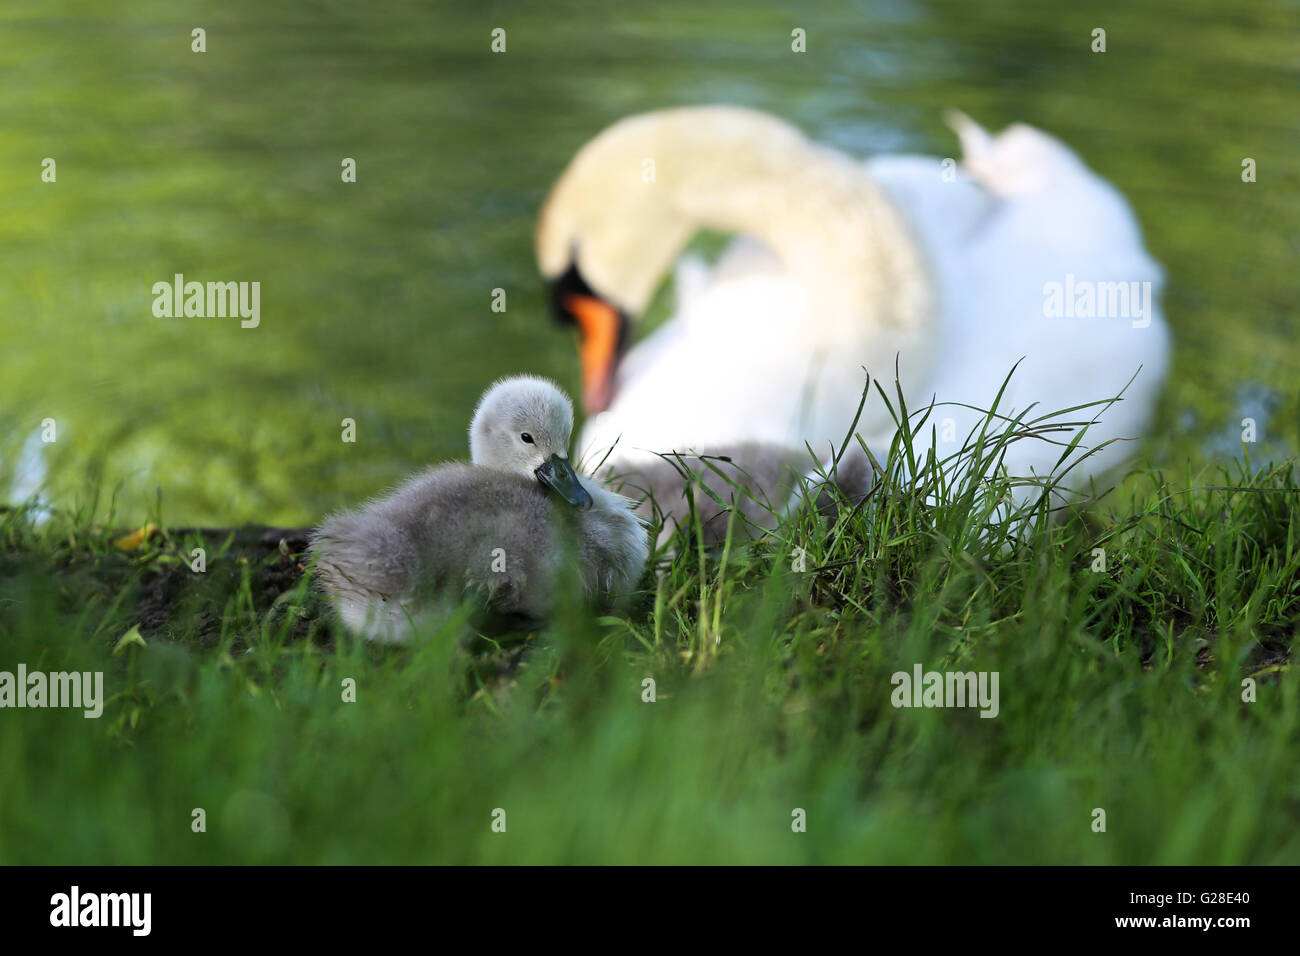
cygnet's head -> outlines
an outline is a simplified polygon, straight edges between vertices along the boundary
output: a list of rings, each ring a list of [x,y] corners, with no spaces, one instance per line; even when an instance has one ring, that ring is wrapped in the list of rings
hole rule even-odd
[[[569,461],[568,452],[573,423],[573,412],[570,400],[556,384],[544,378],[526,375],[500,379],[486,391],[477,405],[469,430],[471,460],[476,465],[498,469],[533,478],[549,488],[575,508],[584,509],[592,507],[592,498],[580,482]]]

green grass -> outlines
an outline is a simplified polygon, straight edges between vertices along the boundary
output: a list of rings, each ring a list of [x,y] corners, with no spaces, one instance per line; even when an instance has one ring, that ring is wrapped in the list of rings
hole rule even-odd
[[[87,0],[2,5],[0,222],[0,502],[26,496],[25,450],[42,466],[53,514],[0,509],[0,668],[104,669],[109,700],[99,721],[68,711],[0,710],[0,862],[484,861],[1293,862],[1299,859],[1295,639],[1300,284],[1295,279],[1295,57],[1289,5],[1191,0],[1114,3],[740,3],[360,4],[137,0],[125,11]],[[872,498],[829,526],[804,509],[769,535],[711,550],[687,540],[615,617],[572,608],[529,639],[494,647],[455,621],[414,649],[370,649],[338,635],[294,558],[252,532],[200,535],[178,524],[306,523],[464,449],[465,417],[487,381],[523,370],[578,384],[572,341],[548,321],[531,245],[538,207],[563,164],[604,125],[641,110],[719,100],[770,110],[857,157],[898,150],[946,156],[956,147],[940,116],[957,106],[992,128],[1023,120],[1059,135],[1133,202],[1152,253],[1166,267],[1175,359],[1146,449],[1150,462],[1106,496],[1045,515],[1031,495],[1018,517],[1007,513],[996,458],[1003,441],[1051,438],[1043,422],[994,423],[965,479],[895,449]],[[154,318],[150,288],[173,275],[263,282],[263,325]],[[890,676],[913,665],[999,671],[1001,713],[892,708]],[[136,552],[114,547],[122,529],[150,520],[163,530]],[[1243,417],[1258,420],[1262,469],[1237,454]],[[510,54],[491,55],[486,39],[497,24],[509,27]],[[1087,39],[1096,25],[1109,30],[1109,52],[1094,56]],[[202,576],[181,563],[197,545],[209,553]],[[790,54],[792,26],[808,29],[808,54]],[[341,157],[358,158],[358,183],[340,182]],[[190,52],[193,26],[208,29],[209,53]],[[58,421],[57,444],[34,438],[46,417]],[[357,444],[338,441],[343,417],[358,422]],[[1239,180],[1245,156],[1258,160],[1258,183]],[[509,312],[489,311],[496,287],[509,290]],[[807,833],[790,832],[792,808],[808,811]],[[45,156],[58,159],[57,184],[39,178]],[[207,833],[190,831],[193,808],[207,810]],[[495,807],[507,809],[507,833],[489,829]],[[1093,808],[1107,810],[1107,833],[1091,832]],[[344,678],[357,681],[357,703],[341,702]],[[657,680],[657,702],[641,702],[644,678]],[[1255,677],[1257,701],[1243,703],[1241,680]],[[671,307],[667,288],[642,332]]]
[[[411,648],[370,648],[337,632],[294,557],[235,533],[209,542],[208,571],[194,575],[182,562],[201,538],[166,528],[134,552],[116,548],[111,506],[94,501],[39,525],[20,509],[0,523],[0,668],[105,670],[107,705],[99,721],[65,710],[0,712],[0,861],[8,863],[636,863],[1291,863],[1300,858],[1297,677],[1287,658],[1300,622],[1300,470],[1295,462],[1176,477],[1143,468],[1111,495],[1074,503],[1049,481],[1011,508],[998,459],[1012,441],[1053,439],[1050,420],[988,418],[952,461],[909,455],[907,433],[925,428],[927,413],[896,408],[904,429],[863,502],[840,501],[829,519],[807,502],[770,534],[708,550],[689,536],[659,555],[642,593],[615,617],[569,607],[545,631],[505,644],[478,637],[457,617]],[[1001,712],[990,720],[971,710],[894,708],[890,676],[920,663],[927,670],[998,671]],[[793,809],[807,811],[807,833],[791,832]],[[191,832],[193,809],[206,811],[206,833]],[[1094,808],[1106,810],[1106,833],[1093,832]],[[492,832],[495,809],[506,810],[506,833]],[[656,701],[643,702],[644,679],[656,681]],[[1096,547],[1106,549],[1106,571],[1094,571]],[[355,680],[356,702],[341,700],[346,680]],[[1244,679],[1256,681],[1255,701],[1243,701]],[[1063,446],[1063,470],[1083,452]],[[121,639],[139,625],[144,642]]]

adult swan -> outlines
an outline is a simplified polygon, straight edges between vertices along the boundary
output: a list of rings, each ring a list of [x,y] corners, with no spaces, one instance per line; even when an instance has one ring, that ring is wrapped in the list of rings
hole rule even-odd
[[[912,409],[936,400],[988,408],[1013,365],[1023,358],[998,410],[1010,414],[1037,403],[1036,415],[1113,397],[1143,370],[1086,435],[1085,448],[1112,437],[1141,437],[1167,367],[1168,336],[1158,302],[1162,278],[1125,199],[1063,143],[1030,126],[1016,125],[993,137],[962,115],[951,118],[963,146],[963,162],[915,156],[882,156],[863,162],[816,143],[783,120],[742,107],[710,106],[670,109],[625,118],[583,146],[554,185],[540,215],[535,250],[558,316],[578,326],[587,424],[579,443],[580,456],[598,459],[615,446],[613,462],[633,466],[655,452],[712,452],[750,443],[825,452],[843,442],[861,397],[867,371],[891,381],[896,368]],[[631,347],[631,328],[692,236],[703,228],[741,236],[710,269],[686,259],[679,268],[675,317]],[[1050,471],[1062,447],[1024,440],[1013,445],[1005,463],[1012,474]],[[935,410],[938,440],[961,442],[980,415],[952,404]],[[882,401],[870,400],[857,429],[870,444],[886,447],[894,426]],[[1117,443],[1085,463],[1072,477],[1096,474],[1124,455]]]

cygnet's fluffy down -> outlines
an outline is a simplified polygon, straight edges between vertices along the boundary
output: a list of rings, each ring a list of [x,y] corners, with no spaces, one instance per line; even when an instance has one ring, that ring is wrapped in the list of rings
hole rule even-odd
[[[663,545],[679,527],[690,523],[691,504],[686,495],[691,491],[704,542],[708,547],[724,543],[730,526],[733,539],[744,540],[774,528],[783,515],[803,473],[809,469],[809,452],[758,443],[719,447],[707,455],[688,454],[668,455],[647,461],[621,462],[606,471],[611,485],[637,501],[637,512],[650,521],[657,511],[664,517],[659,542]],[[732,509],[738,513],[733,521],[730,516]]]
[[[470,426],[471,464],[449,463],[433,467],[359,509],[339,512],[328,517],[312,535],[317,577],[349,630],[377,640],[404,641],[409,633],[408,621],[438,610],[440,598],[457,603],[466,595],[477,595],[492,618],[537,624],[549,617],[567,581],[576,582],[585,600],[603,600],[636,588],[648,556],[648,535],[643,521],[633,513],[631,501],[574,472],[568,460],[573,408],[561,389],[545,379],[522,375],[497,382],[481,398]]]

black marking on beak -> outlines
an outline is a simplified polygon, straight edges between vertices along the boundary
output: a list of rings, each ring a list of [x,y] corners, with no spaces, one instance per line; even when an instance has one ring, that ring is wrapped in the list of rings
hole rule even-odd
[[[567,297],[574,294],[595,298],[601,298],[589,285],[579,271],[575,260],[563,274],[549,282],[549,301],[551,314],[556,321],[565,325],[576,325],[576,319],[565,305]]]
[[[579,510],[589,510],[593,505],[593,498],[583,486],[567,458],[561,458],[558,454],[554,454],[535,470],[537,480],[559,496],[571,506]]]
[[[567,304],[570,297],[575,295],[595,299],[610,305],[619,317],[614,358],[616,368],[629,347],[631,335],[631,317],[591,287],[576,265],[576,245],[574,255],[567,270],[556,278],[548,281],[548,295],[549,309],[553,319],[561,325],[579,328],[579,322]]]

